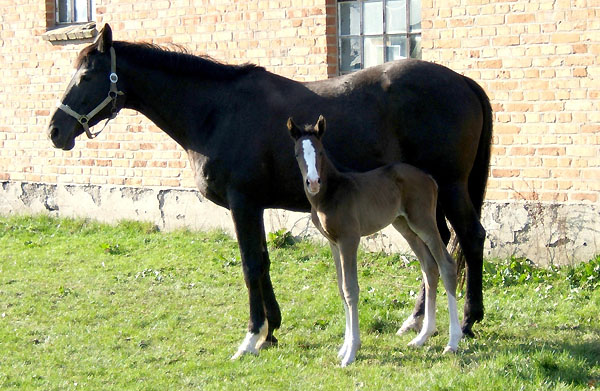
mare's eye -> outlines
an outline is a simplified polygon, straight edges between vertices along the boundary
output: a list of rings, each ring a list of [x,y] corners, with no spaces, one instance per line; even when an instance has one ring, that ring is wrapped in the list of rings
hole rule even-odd
[[[89,74],[85,73],[81,75],[81,81],[86,81],[86,82],[91,80],[91,76]]]

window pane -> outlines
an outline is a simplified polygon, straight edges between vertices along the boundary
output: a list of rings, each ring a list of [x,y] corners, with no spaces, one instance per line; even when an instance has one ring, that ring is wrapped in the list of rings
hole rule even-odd
[[[75,3],[75,22],[87,22],[88,20],[88,13],[87,0],[76,0]]]
[[[386,33],[397,33],[406,32],[406,0],[388,0],[386,4]]]
[[[340,31],[340,35],[356,35],[360,34],[360,13],[359,4],[356,2],[344,2],[339,4],[339,15]]]
[[[57,21],[60,23],[65,23],[70,21],[70,1],[68,0],[57,0]]]
[[[383,37],[364,37],[364,67],[366,68],[384,63],[384,52]]]
[[[410,0],[410,25],[411,31],[417,31],[421,30],[421,1],[419,0]]]
[[[394,37],[388,37],[386,49],[386,61],[391,61],[406,58],[407,56],[406,51],[407,53],[407,38],[404,36],[396,36]]]
[[[376,1],[374,2],[367,2],[363,3],[363,15],[364,23],[363,30],[364,34],[383,34],[383,3],[380,1]]]
[[[340,70],[343,72],[347,72],[361,69],[360,46],[360,38],[340,38],[340,44],[341,48],[340,55]]]
[[[421,36],[419,35],[410,36],[411,51],[410,56],[412,58],[422,59],[421,40]]]

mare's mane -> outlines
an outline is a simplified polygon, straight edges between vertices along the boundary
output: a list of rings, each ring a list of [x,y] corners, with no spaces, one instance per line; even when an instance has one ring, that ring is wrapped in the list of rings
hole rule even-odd
[[[207,56],[199,56],[188,53],[186,49],[181,46],[176,46],[175,49],[167,49],[155,44],[149,43],[138,43],[119,41],[114,41],[113,46],[117,54],[117,58],[120,55],[126,55],[128,60],[137,65],[175,73],[182,75],[193,76],[208,80],[231,80],[244,75],[255,69],[260,70],[265,70],[262,67],[249,63],[238,65],[231,65],[222,63]],[[78,68],[85,62],[89,55],[97,51],[98,44],[95,43],[83,49],[80,53],[75,63],[75,67]]]

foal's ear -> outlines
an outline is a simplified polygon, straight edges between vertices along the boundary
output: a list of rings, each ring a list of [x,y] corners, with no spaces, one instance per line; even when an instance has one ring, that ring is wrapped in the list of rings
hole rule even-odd
[[[293,117],[289,117],[287,121],[287,127],[289,131],[292,138],[296,140],[301,137],[301,132],[300,130],[294,122],[292,118]]]
[[[325,131],[326,123],[325,119],[323,115],[320,115],[314,129],[318,138],[321,138]]]
[[[109,25],[110,24],[105,24],[97,40],[97,44],[98,44],[97,48],[100,53],[105,53],[109,51],[110,47],[112,47],[113,40],[112,37],[112,31]]]

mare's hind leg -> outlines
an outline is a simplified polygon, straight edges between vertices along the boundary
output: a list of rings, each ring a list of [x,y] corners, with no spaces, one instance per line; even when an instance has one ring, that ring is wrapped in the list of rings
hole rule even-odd
[[[409,331],[413,330],[419,332],[422,326],[425,309],[425,285],[423,281],[421,285],[415,304],[413,312],[403,323],[397,334],[402,335]],[[448,245],[451,235],[447,225],[445,215],[441,206],[442,205],[438,203],[436,210],[436,214],[437,226],[444,245]]]
[[[439,196],[450,222],[453,226],[466,259],[466,296],[464,308],[464,316],[462,330],[465,335],[473,336],[472,327],[474,323],[482,320],[484,315],[482,284],[483,254],[483,248],[485,236],[485,231],[480,223],[478,215],[468,195],[466,184],[440,185]]]
[[[424,303],[424,317],[422,327],[418,330],[419,334],[408,344],[411,346],[422,346],[429,337],[436,332],[435,309],[435,301],[437,292],[438,276],[438,269],[435,261],[426,245],[410,227],[404,217],[398,217],[393,224],[394,228],[398,230],[407,241],[409,245],[419,260],[423,276],[424,294],[425,298]],[[406,324],[408,320],[404,322],[397,334],[400,335],[407,331]]]

